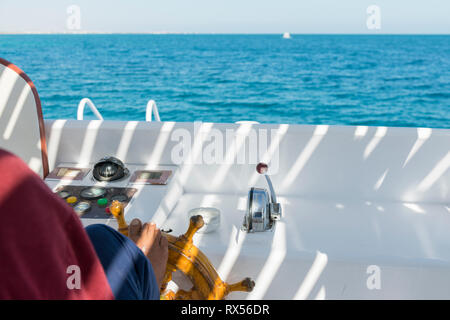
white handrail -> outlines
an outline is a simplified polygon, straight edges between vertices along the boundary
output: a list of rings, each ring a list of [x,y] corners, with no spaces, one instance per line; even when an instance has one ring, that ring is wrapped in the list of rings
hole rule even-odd
[[[93,103],[89,98],[83,98],[80,102],[78,106],[77,113],[77,120],[83,120],[84,116],[84,109],[86,104],[88,105],[90,109],[99,120],[103,120],[103,118],[101,114],[100,114],[98,110]]]
[[[154,100],[149,100],[147,104],[146,111],[146,121],[151,122],[153,113],[154,111],[155,117],[155,121],[159,122],[161,121],[156,103]]]

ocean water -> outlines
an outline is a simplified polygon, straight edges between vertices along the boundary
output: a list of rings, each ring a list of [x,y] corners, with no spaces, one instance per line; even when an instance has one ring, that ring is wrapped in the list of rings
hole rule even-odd
[[[266,123],[326,124],[450,128],[450,36],[344,35],[293,35],[291,40],[282,39],[281,35],[0,35],[0,56],[16,64],[28,74],[36,85],[42,101],[45,119],[76,118],[77,103],[86,96],[92,99],[105,119],[128,120],[144,120],[146,103],[150,99],[156,100],[163,121],[190,121],[233,122],[241,120],[253,120]]]

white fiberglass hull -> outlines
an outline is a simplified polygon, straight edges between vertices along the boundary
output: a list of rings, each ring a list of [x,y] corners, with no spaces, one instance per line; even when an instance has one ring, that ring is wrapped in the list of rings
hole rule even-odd
[[[149,168],[163,166],[174,166],[174,176],[166,187],[142,190],[126,210],[126,220],[138,217],[144,220],[152,220],[176,234],[185,232],[190,209],[202,206],[217,207],[221,212],[221,225],[215,232],[195,235],[194,242],[211,260],[223,279],[231,282],[250,276],[257,283],[252,293],[233,293],[227,298],[268,299],[415,299],[450,299],[450,130],[403,128],[236,124],[202,124],[196,129],[193,123],[153,122],[81,121],[56,120],[46,122],[50,170],[62,162],[86,167],[106,155],[117,156],[127,164]],[[271,177],[283,210],[283,216],[272,231],[249,234],[240,230],[246,208],[247,192],[250,186],[266,187],[264,180],[254,172],[255,164],[248,160],[205,163],[204,155],[212,148],[207,135],[216,129],[226,137],[226,130],[234,130],[244,137],[256,130],[256,141],[263,139],[258,130],[265,130],[269,138],[265,157],[273,161],[272,168],[276,167]],[[179,142],[180,130],[192,133],[192,162],[174,163],[174,150]],[[232,160],[234,152],[251,141],[236,139],[232,150],[223,145],[224,153]],[[84,224],[102,222],[115,225],[114,221],[85,221]],[[54,187],[58,184],[51,181],[50,186]]]

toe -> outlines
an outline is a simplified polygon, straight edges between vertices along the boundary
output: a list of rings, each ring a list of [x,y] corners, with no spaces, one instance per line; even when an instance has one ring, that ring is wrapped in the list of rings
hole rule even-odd
[[[143,227],[143,232],[147,238],[152,238],[155,236],[153,235],[155,232],[155,226],[151,223],[145,223]]]
[[[155,240],[157,244],[161,244],[160,243],[162,237],[162,234],[160,230],[161,229],[156,229],[155,232]]]
[[[165,236],[161,236],[160,242],[160,246],[164,252],[168,252],[168,241],[166,237]]]
[[[137,242],[140,236],[142,228],[142,222],[138,219],[136,218],[132,220],[129,226],[129,236],[132,241]]]

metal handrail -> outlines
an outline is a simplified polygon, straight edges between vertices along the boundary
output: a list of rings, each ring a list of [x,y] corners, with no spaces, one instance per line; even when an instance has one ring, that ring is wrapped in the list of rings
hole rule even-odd
[[[93,102],[88,98],[83,98],[80,102],[78,106],[77,113],[77,120],[83,120],[84,118],[84,111],[86,104],[87,104],[98,120],[103,120],[103,117],[95,106]],[[149,100],[147,104],[146,111],[146,121],[149,122],[153,121],[153,113],[154,115],[155,121],[160,122],[162,122],[161,121],[158,109],[155,101],[153,100]]]
[[[83,98],[80,102],[78,106],[77,113],[77,120],[83,120],[84,116],[84,109],[86,104],[88,105],[90,109],[99,120],[103,120],[103,118],[102,116],[91,100],[88,98]]]
[[[154,111],[155,117],[155,121],[160,122],[161,122],[158,109],[155,101],[153,100],[149,100],[147,104],[146,111],[146,120],[147,122],[151,122],[152,121],[153,113]]]

